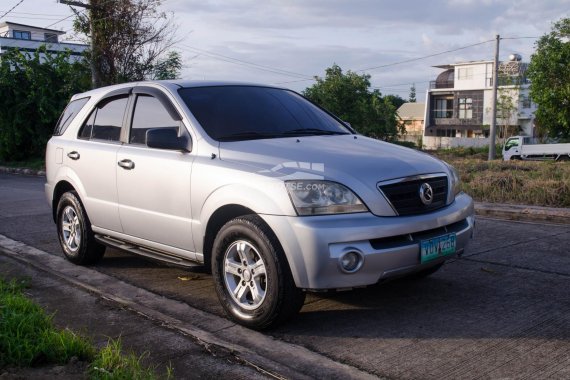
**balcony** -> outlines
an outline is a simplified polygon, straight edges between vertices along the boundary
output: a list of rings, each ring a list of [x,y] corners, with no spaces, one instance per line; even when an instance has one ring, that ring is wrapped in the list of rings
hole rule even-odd
[[[454,88],[454,81],[452,80],[443,80],[445,81],[440,80],[436,80],[434,81],[430,81],[430,89],[450,89]]]
[[[432,125],[439,126],[479,126],[481,125],[481,121],[474,118],[470,119],[448,118],[433,118],[432,121]]]

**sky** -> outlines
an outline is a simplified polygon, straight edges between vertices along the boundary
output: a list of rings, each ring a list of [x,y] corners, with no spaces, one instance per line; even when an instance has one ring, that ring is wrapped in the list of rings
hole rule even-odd
[[[523,61],[529,61],[537,38],[549,32],[554,21],[570,15],[570,0],[346,0],[163,0],[161,10],[167,13],[176,26],[178,43],[174,47],[184,58],[183,79],[232,80],[278,85],[300,91],[314,83],[314,76],[324,77],[326,68],[336,63],[345,71],[370,74],[372,87],[384,94],[393,94],[408,99],[411,85],[415,84],[418,101],[423,101],[428,84],[443,70],[432,66],[464,61],[493,59],[495,35],[500,34],[500,60],[507,60],[510,53],[522,54]],[[72,30],[72,12],[69,7],[54,0],[1,0],[0,16],[17,6],[0,20],[68,31]]]

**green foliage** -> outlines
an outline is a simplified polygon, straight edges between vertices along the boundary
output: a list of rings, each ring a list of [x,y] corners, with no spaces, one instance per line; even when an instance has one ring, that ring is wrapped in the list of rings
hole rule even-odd
[[[160,80],[175,79],[180,78],[182,67],[182,57],[179,52],[175,51],[169,51],[167,58],[159,60],[155,66],[153,72],[152,79]]]
[[[98,380],[129,380],[133,379],[144,380],[150,380],[158,378],[154,368],[145,366],[142,362],[147,354],[138,356],[133,353],[123,354],[120,338],[116,340],[109,340],[106,346],[100,351],[95,359],[91,364],[89,368],[89,374],[91,379]],[[172,369],[169,365],[166,369],[166,378],[171,378],[173,373]]]
[[[351,124],[357,131],[367,136],[391,141],[399,132],[395,107],[390,100],[383,98],[378,90],[370,91],[370,76],[366,74],[360,75],[350,71],[345,74],[339,66],[335,64],[331,67],[327,68],[325,78],[316,77],[316,83],[303,92],[304,96]]]
[[[68,330],[58,331],[53,327],[52,318],[46,314],[39,306],[25,297],[23,293],[25,283],[16,281],[6,282],[0,278],[0,368],[7,366],[35,366],[49,363],[66,364],[73,355],[81,360],[87,360],[93,357],[94,351],[91,343]]]
[[[535,116],[539,127],[547,132],[552,137],[570,137],[570,18],[563,18],[554,24],[551,32],[541,37],[536,44],[537,50],[532,56],[527,75],[531,82],[531,98],[538,106]]]
[[[47,51],[47,47],[43,46],[33,53],[25,53],[15,50],[11,50],[3,54],[0,63],[0,136],[0,160],[7,161],[25,160],[43,156],[45,145],[54,128],[59,116],[73,94],[84,91],[89,88],[89,74],[88,69],[82,61],[70,62],[70,52],[51,53]]]
[[[387,101],[391,104],[393,105],[396,110],[406,102],[403,98],[398,95],[394,95],[390,94],[391,95],[385,95],[384,98]]]
[[[417,144],[411,141],[405,141],[393,140],[395,141],[391,141],[391,143],[402,146],[414,149],[418,149],[418,148]]]

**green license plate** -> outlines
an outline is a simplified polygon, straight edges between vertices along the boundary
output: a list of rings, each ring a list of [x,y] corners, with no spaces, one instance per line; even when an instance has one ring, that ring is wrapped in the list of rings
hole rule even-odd
[[[456,234],[454,233],[444,235],[427,240],[420,241],[420,251],[421,263],[428,262],[437,258],[445,256],[454,254],[456,251]]]

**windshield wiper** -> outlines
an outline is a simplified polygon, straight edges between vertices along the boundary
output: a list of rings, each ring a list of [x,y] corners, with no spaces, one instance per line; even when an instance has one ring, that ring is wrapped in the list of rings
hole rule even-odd
[[[273,133],[266,133],[251,131],[246,131],[244,132],[240,132],[224,136],[218,137],[217,140],[220,141],[233,141],[248,140],[255,139],[274,138],[280,135]]]
[[[283,132],[282,135],[340,135],[349,134],[349,132],[335,131],[326,130],[315,128],[298,128],[300,129],[295,129]]]

